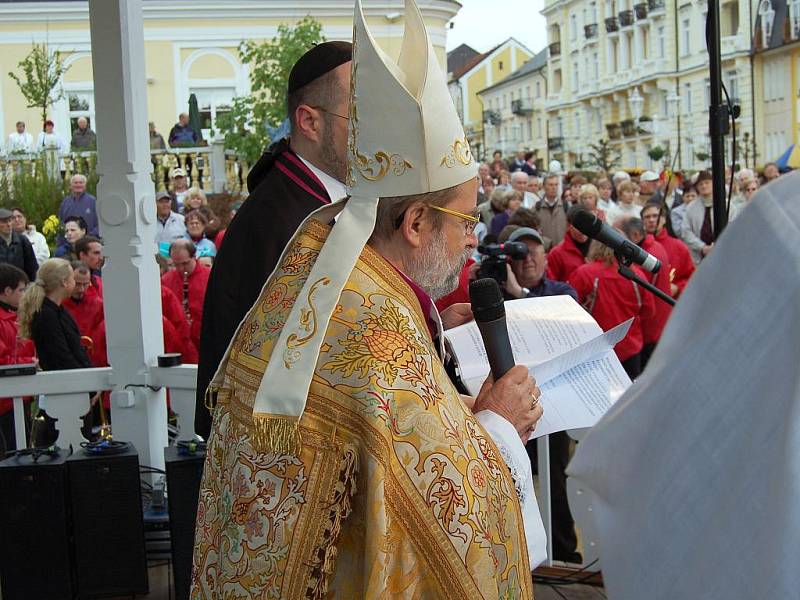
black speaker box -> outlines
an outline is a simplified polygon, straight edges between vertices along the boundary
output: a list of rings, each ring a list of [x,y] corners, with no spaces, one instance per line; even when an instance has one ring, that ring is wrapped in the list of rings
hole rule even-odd
[[[29,600],[46,598],[50,600],[73,599],[73,586],[66,459],[68,451],[62,450],[58,456],[41,456],[37,463],[29,456],[13,456],[0,462],[0,577],[3,600]]]
[[[204,467],[205,453],[201,451],[191,455],[181,455],[176,447],[166,447],[165,452],[165,460],[167,479],[168,505],[169,509],[173,575],[176,600],[185,600],[189,598],[196,515],[197,511],[200,485]]]
[[[144,593],[148,592],[148,578],[141,499],[139,465],[137,452],[131,444],[125,452],[111,455],[89,455],[80,449],[67,459],[73,527],[77,590],[79,598],[87,598]]]

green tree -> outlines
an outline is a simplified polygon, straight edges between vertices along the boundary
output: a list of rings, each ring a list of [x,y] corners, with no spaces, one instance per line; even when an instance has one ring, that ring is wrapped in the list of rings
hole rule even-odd
[[[589,153],[589,162],[593,164],[599,169],[608,172],[618,166],[621,159],[621,155],[611,147],[609,140],[603,139],[597,143],[588,145],[591,150]]]
[[[56,90],[59,81],[68,68],[64,66],[60,51],[50,53],[46,43],[38,44],[34,43],[30,52],[18,65],[23,74],[22,78],[14,72],[8,72],[9,77],[15,81],[27,102],[27,107],[40,109],[42,128],[47,117],[48,108],[63,97],[63,90]]]
[[[239,47],[240,62],[250,67],[251,93],[247,96],[233,98],[230,111],[219,116],[217,120],[217,128],[223,135],[226,149],[234,150],[252,164],[257,160],[270,141],[268,128],[277,128],[287,116],[286,91],[291,68],[302,55],[315,45],[325,41],[321,23],[307,15],[292,27],[284,24],[279,26],[277,37],[270,41],[259,43],[249,40],[242,42]]]

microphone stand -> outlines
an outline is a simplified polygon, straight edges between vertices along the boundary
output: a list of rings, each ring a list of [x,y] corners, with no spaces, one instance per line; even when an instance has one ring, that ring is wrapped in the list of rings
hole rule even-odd
[[[639,285],[657,297],[671,306],[675,306],[676,302],[673,298],[666,294],[661,290],[638,277],[630,267],[633,262],[619,253],[615,253],[618,263],[618,273],[627,279]]]

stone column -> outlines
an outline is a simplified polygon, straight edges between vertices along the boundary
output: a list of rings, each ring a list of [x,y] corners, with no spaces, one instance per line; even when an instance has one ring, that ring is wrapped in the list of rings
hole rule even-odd
[[[163,468],[164,458],[163,449],[168,443],[165,392],[148,388],[148,367],[155,364],[157,355],[163,352],[163,343],[159,272],[154,256],[156,251],[154,240],[156,218],[148,133],[144,40],[141,0],[89,0],[98,155],[98,210],[106,260],[103,271],[108,357],[113,370],[112,419],[115,440],[132,442],[136,446],[141,464]]]

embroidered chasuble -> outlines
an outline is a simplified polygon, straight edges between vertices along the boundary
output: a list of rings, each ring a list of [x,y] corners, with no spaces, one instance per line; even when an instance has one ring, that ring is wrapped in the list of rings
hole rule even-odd
[[[533,594],[523,521],[515,485],[493,441],[464,404],[450,382],[439,359],[416,295],[390,264],[366,246],[348,280],[326,333],[299,428],[303,448],[296,454],[259,453],[253,448],[253,400],[280,332],[331,228],[311,219],[296,236],[236,334],[221,374],[199,501],[192,578],[191,599],[399,598],[464,600],[507,598],[530,599]],[[307,319],[309,334],[317,324],[312,301]]]

